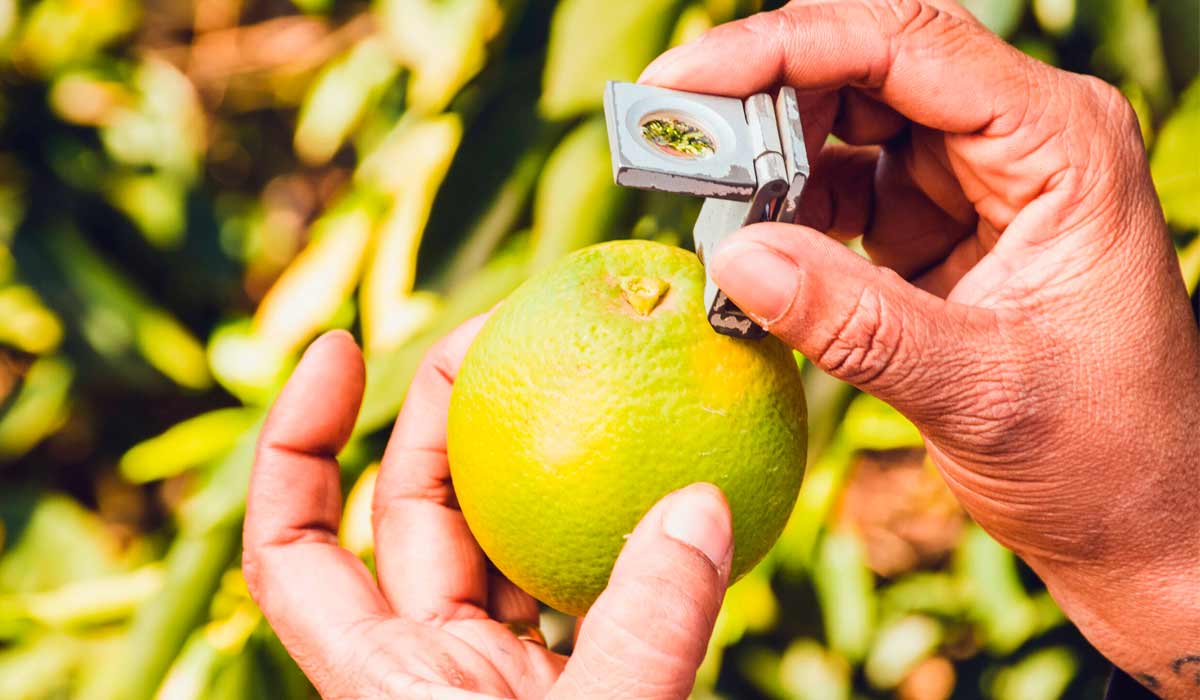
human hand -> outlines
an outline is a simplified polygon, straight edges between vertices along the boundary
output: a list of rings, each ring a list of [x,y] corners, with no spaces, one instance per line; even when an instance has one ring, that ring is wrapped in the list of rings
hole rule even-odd
[[[766,223],[749,227],[718,248],[710,263],[716,282],[744,310],[828,372],[886,400],[914,421],[950,487],[977,522],[1034,566],[1066,613],[1109,658],[1164,695],[1194,696],[1200,685],[1200,416],[1186,409],[1200,393],[1200,343],[1176,259],[1150,178],[1135,114],[1117,90],[1096,79],[1061,71],[1027,57],[987,31],[963,9],[945,0],[805,1],[716,28],[698,40],[665,53],[643,73],[642,82],[685,90],[743,96],[785,83],[798,89],[813,172],[801,206],[808,227]],[[874,265],[837,243],[860,235]],[[831,131],[847,144],[822,147]]]
[[[418,698],[457,700],[471,698],[685,698],[691,689],[727,585],[732,549],[730,514],[722,494],[712,485],[696,484],[666,496],[648,512],[626,542],[606,589],[583,620],[571,658],[550,652],[538,639],[538,604],[489,566],[456,505],[445,452],[446,420],[453,377],[482,320],[476,318],[445,339],[428,354],[415,376],[385,453],[376,485],[373,514],[378,579],[336,540],[341,508],[337,455],[354,425],[364,386],[364,365],[358,348],[345,332],[327,333],[310,347],[272,409],[260,438],[245,520],[243,571],[253,597],[288,650],[324,698]]]

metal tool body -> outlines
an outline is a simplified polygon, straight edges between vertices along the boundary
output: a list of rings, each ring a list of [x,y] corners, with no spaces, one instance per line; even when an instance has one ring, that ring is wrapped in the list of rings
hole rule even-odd
[[[607,84],[604,100],[615,181],[622,186],[706,197],[693,231],[695,249],[703,262],[720,241],[745,225],[768,220],[794,223],[800,198],[809,170],[796,95],[792,88],[782,88],[776,100],[765,94],[757,94],[743,100],[611,81]],[[715,284],[706,269],[705,303],[710,323],[717,332],[739,338],[762,338],[767,332],[746,316]]]

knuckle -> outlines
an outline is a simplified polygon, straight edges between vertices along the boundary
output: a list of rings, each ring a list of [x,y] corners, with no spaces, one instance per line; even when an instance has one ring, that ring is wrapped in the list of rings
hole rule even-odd
[[[817,364],[835,377],[859,386],[871,386],[877,384],[893,363],[900,349],[902,334],[897,310],[889,306],[876,286],[867,283],[862,289],[857,300],[827,339],[817,356]]]
[[[798,17],[795,6],[788,6],[777,10],[756,13],[738,22],[718,26],[714,31],[719,32],[726,31],[741,32],[765,43],[772,44],[785,47],[790,39],[796,35]]]
[[[962,50],[975,49],[973,39],[978,39],[978,28],[964,18],[921,0],[857,0],[857,4],[868,13],[881,36],[886,51],[869,63],[869,67],[859,84],[863,87],[881,87],[901,52],[905,50],[934,51],[951,56]]]
[[[1131,103],[1117,87],[1095,76],[1080,76],[1083,82],[1093,99],[1094,106],[1093,111],[1103,119],[1110,122],[1111,128],[1107,130],[1113,143],[1121,147],[1127,147],[1131,144],[1141,142],[1140,129],[1137,115]],[[1129,138],[1136,135],[1136,140]]]
[[[1096,222],[1117,220],[1131,200],[1128,194],[1141,191],[1140,184],[1145,180],[1144,169],[1145,153],[1138,118],[1131,104],[1117,88],[1098,78],[1055,71],[1063,80],[1064,113],[1069,119],[1066,125],[1068,138],[1056,140],[1060,164],[1046,186],[1064,197],[1062,229],[1080,229],[1097,230],[1108,236],[1117,235],[1121,227],[1095,227]]]
[[[874,6],[886,21],[882,25],[887,33],[897,36],[910,33],[933,21],[939,14],[939,10],[924,3],[919,0],[875,0],[869,4]]]

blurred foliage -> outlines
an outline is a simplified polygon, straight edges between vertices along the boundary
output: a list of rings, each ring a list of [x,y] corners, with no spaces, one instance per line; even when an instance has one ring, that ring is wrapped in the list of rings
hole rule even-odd
[[[0,697],[113,699],[238,697],[307,698],[314,694],[249,600],[237,567],[240,524],[255,435],[265,408],[307,342],[328,328],[351,328],[364,342],[370,377],[362,416],[342,459],[348,501],[341,537],[347,547],[370,561],[369,503],[383,441],[420,355],[438,336],[499,300],[531,272],[573,249],[608,238],[634,236],[685,245],[700,202],[614,188],[599,107],[604,79],[632,79],[660,50],[760,7],[754,0],[373,0],[0,0],[0,559]],[[697,684],[696,697],[1050,699],[1099,692],[1107,667],[1064,619],[1034,575],[964,517],[925,458],[915,429],[884,405],[805,367],[811,414],[811,464],[794,516],[780,543],[762,565],[730,590]],[[1139,113],[1152,168],[1190,290],[1200,281],[1200,3],[1184,0],[965,0],[985,23],[1032,56],[1118,84]],[[570,624],[548,610],[544,626],[550,636],[569,636]]]

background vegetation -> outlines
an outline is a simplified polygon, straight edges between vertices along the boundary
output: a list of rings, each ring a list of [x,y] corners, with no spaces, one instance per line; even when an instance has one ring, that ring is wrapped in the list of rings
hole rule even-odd
[[[369,559],[372,546],[366,516],[373,467],[417,360],[433,339],[501,298],[533,270],[577,247],[611,237],[644,237],[686,245],[699,202],[613,188],[599,103],[604,79],[632,79],[663,47],[758,7],[754,0],[380,0],[373,2],[310,0],[0,0],[0,523],[0,698],[310,698],[311,691],[246,596],[238,568],[240,521],[255,432],[265,406],[307,342],[327,327],[351,327],[366,347],[370,374],[365,408],[342,463],[350,500],[342,536],[347,546]],[[806,368],[813,421],[811,466],[793,522],[769,560],[731,590],[696,691],[699,697],[1045,699],[1098,695],[1108,668],[1064,619],[1033,576],[964,517],[925,462],[915,430],[886,407]],[[1036,57],[1118,83],[1136,107],[1191,290],[1200,273],[1200,86],[1200,7],[1195,0],[973,0],[967,3],[990,27]],[[546,631],[561,638],[564,620],[548,613]]]

